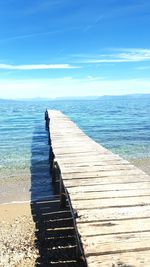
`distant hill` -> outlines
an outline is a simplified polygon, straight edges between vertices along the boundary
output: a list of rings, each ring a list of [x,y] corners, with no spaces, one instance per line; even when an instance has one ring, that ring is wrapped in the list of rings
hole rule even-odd
[[[54,100],[50,98],[46,98],[37,97],[33,98],[19,98],[15,100],[22,101],[32,101],[36,102],[49,101]]]
[[[99,99],[103,99],[104,98],[108,99],[117,98],[117,99],[120,98],[120,99],[125,98],[139,98],[137,99],[141,98],[139,99],[144,98],[150,98],[150,94],[128,94],[126,95],[106,95],[99,97]]]
[[[13,100],[9,99],[0,99],[0,101],[32,101],[36,102],[49,101],[60,101],[75,100],[95,100],[99,98],[99,96],[77,96],[73,97],[71,96],[67,96],[69,97],[64,97],[48,98],[42,98],[38,97],[34,98],[25,98],[11,99]]]
[[[54,99],[52,100],[96,100],[100,97],[98,96],[69,96],[67,97],[57,97]]]
[[[50,101],[66,101],[73,100],[71,101],[78,100],[97,100],[108,99],[106,100],[113,99],[122,99],[135,98],[139,99],[146,98],[150,98],[150,94],[129,94],[127,95],[112,95],[94,96],[69,96],[65,97],[47,98],[43,98],[39,97],[33,98],[28,98],[10,99],[0,99],[0,101],[6,101],[4,102],[13,101],[31,101],[35,102]]]
[[[15,100],[9,99],[1,99],[0,97],[0,102],[6,102],[13,101]]]

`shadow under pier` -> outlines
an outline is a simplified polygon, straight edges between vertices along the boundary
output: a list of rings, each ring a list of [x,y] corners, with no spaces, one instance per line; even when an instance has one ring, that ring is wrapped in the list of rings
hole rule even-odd
[[[32,203],[31,205],[33,217],[36,225],[36,237],[37,239],[36,244],[38,248],[40,253],[40,257],[36,260],[36,266],[53,266],[53,267],[57,266],[63,267],[84,266],[83,263],[79,262],[76,256],[76,234],[73,225],[73,220],[70,212],[69,207],[64,209],[60,209],[60,202],[59,197],[55,197],[48,201],[40,201]]]
[[[50,172],[51,167],[49,161],[49,153],[48,138],[47,133],[44,128],[42,131],[40,127],[36,127],[34,132],[32,141],[31,172],[31,210],[33,218],[36,228],[35,235],[36,237],[35,244],[39,251],[39,256],[36,260],[36,266],[70,267],[74,267],[76,266],[81,267],[85,266],[84,262],[79,262],[76,252],[77,251],[76,238],[76,233],[73,225],[73,221],[72,214],[69,207],[68,202],[65,208],[60,207],[59,181],[55,182],[55,184],[52,183]]]

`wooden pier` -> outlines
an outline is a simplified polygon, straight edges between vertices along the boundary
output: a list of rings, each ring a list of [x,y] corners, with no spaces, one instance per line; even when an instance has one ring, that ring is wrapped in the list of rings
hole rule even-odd
[[[48,110],[45,115],[46,119],[46,123],[49,130],[49,136],[51,147],[50,153],[52,178],[54,183],[59,179],[60,183],[61,207],[69,204],[76,231],[76,241],[78,245],[77,256],[82,260],[86,261],[87,266],[92,267],[150,267],[150,177],[142,171],[131,164],[127,161],[98,144],[81,131],[72,121],[59,111],[53,110]]]

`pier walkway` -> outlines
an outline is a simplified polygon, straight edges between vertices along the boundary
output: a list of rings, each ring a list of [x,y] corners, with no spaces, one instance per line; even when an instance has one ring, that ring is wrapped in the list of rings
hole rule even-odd
[[[85,259],[89,267],[150,267],[150,177],[142,171],[131,164],[127,161],[98,144],[81,131],[72,121],[59,111],[49,109],[46,113],[47,126],[49,127],[52,152],[51,158],[52,164],[53,182],[60,177],[61,193],[61,206],[69,205],[72,213],[77,234],[78,249],[79,257]]]

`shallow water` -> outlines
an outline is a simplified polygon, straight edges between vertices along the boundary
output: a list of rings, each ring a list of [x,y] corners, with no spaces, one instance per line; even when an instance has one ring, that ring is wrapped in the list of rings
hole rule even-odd
[[[96,141],[127,159],[145,159],[150,158],[150,95],[145,97],[119,97],[99,98],[98,100],[52,101],[37,102],[15,101],[0,101],[0,168],[2,189],[1,190],[1,200],[5,197],[17,200],[18,198],[22,200],[27,199],[26,192],[30,190],[30,197],[33,199],[39,197],[39,190],[41,196],[48,196],[52,191],[48,176],[49,172],[48,165],[48,145],[47,134],[45,130],[44,114],[45,108],[54,109],[58,109],[63,112],[79,125],[80,128]],[[16,185],[18,186],[16,190]]]

